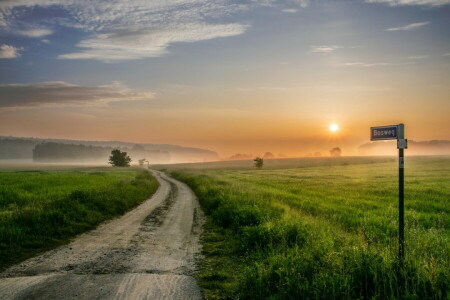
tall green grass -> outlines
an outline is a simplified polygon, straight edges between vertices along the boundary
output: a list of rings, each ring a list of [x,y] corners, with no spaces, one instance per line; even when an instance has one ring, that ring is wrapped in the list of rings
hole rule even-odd
[[[0,269],[31,256],[39,252],[56,246],[67,241],[70,237],[93,228],[103,221],[122,214],[149,197],[156,191],[158,184],[155,178],[145,171],[133,169],[120,169],[116,170],[106,169],[80,169],[71,171],[67,170],[59,171],[0,171]]]
[[[186,166],[173,166],[170,170],[174,176],[190,185],[197,195],[208,217],[204,238],[204,259],[198,279],[208,298],[265,299],[443,299],[449,298],[450,276],[450,158],[416,158],[407,160],[405,191],[406,223],[406,258],[404,264],[400,265],[397,258],[397,163],[388,161],[375,163],[370,159],[357,164],[326,162],[313,166],[287,167],[258,170],[247,168],[227,170],[224,164],[219,169],[200,170]]]

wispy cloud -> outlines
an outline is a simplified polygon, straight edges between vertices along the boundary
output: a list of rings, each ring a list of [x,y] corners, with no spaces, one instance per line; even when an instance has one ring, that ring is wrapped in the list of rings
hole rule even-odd
[[[132,30],[128,30],[105,34],[98,34],[89,39],[81,41],[77,46],[84,49],[78,52],[60,55],[59,59],[96,59],[106,62],[119,61],[149,57],[157,57],[167,54],[167,49],[170,44],[177,42],[192,42],[221,37],[227,37],[242,34],[248,26],[240,24],[227,24],[219,25],[192,23],[194,24],[185,24],[181,27],[167,28],[148,28]]]
[[[4,27],[8,25],[7,24],[4,13],[3,14],[0,10],[0,27]]]
[[[53,34],[53,30],[46,28],[37,28],[33,29],[28,29],[20,30],[16,30],[15,33],[21,35],[34,38],[38,38],[46,36]]]
[[[8,59],[15,58],[19,57],[20,55],[19,51],[23,49],[21,48],[17,48],[13,46],[4,44],[2,45],[0,45],[0,58]]]
[[[3,0],[0,4],[0,10],[4,19],[12,16],[9,26],[14,27],[15,18],[14,9],[25,9],[37,6],[46,7],[57,5],[67,11],[68,18],[63,21],[65,25],[77,27],[89,33],[89,37],[79,42],[78,46],[81,50],[60,55],[59,59],[94,59],[106,62],[119,61],[167,55],[169,46],[178,42],[192,42],[239,35],[245,32],[250,25],[233,22],[221,22],[222,17],[230,15],[235,12],[244,10],[248,7],[231,0],[183,0],[175,1],[155,0],[151,1],[143,0],[130,1],[126,0],[107,1],[103,0],[93,1],[71,0],[21,0],[17,1]],[[32,37],[40,37],[51,34],[51,30],[38,29],[17,31],[18,33]]]
[[[355,67],[372,67],[383,66],[387,66],[391,65],[391,63],[383,62],[374,63],[356,62],[348,62],[343,64],[344,66]]]
[[[391,28],[386,29],[386,31],[405,31],[414,29],[422,27],[429,24],[431,22],[420,22],[416,23],[412,23],[404,26],[399,27]]]
[[[366,0],[366,2],[371,3],[385,3],[391,6],[410,5],[432,6],[438,6],[445,5],[450,3],[450,0]]]
[[[332,45],[325,45],[321,46],[310,46],[311,52],[316,53],[324,53],[329,54],[327,53],[332,53],[337,50],[343,48],[342,46]]]
[[[418,56],[412,56],[406,57],[406,59],[413,60],[418,60],[425,59],[429,57],[428,55],[420,55]]]
[[[285,8],[287,9],[282,9],[282,12],[289,13],[295,13],[299,11],[298,9],[290,8]]]
[[[310,3],[310,0],[250,0],[254,3],[258,5],[265,6],[280,6],[278,5],[285,6],[289,6],[297,8],[297,7],[304,8],[308,7]],[[286,9],[282,9],[283,12]]]
[[[290,2],[290,3],[298,5],[303,8],[305,8],[309,5],[310,1],[308,0],[289,0],[288,3]]]
[[[118,82],[113,82],[113,85],[108,85],[89,87],[76,85],[65,82],[44,82],[33,84],[0,84],[0,93],[2,96],[0,99],[0,108],[38,107],[42,106],[69,105],[83,106],[88,105],[101,105],[109,102],[116,101],[143,100],[149,99],[153,97],[153,93],[137,93],[132,91]]]

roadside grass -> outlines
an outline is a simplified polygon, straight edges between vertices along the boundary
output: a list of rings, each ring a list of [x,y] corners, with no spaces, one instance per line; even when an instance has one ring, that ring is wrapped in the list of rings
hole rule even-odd
[[[158,182],[149,172],[136,169],[78,168],[73,170],[46,170],[0,171],[0,270],[29,257],[67,242],[71,237],[94,228],[103,221],[120,215],[134,207],[150,197],[156,190],[158,186]]]
[[[295,165],[287,169],[284,163],[269,169],[256,170],[249,168],[226,168],[226,163],[202,170],[195,165],[163,166],[176,178],[187,183],[196,193],[207,217],[203,240],[204,258],[197,278],[207,299],[448,299],[450,286],[450,157],[419,157],[407,159],[405,190],[406,256],[404,264],[400,265],[397,258],[397,164],[392,158],[375,162],[372,158],[359,159],[357,163],[335,161]]]

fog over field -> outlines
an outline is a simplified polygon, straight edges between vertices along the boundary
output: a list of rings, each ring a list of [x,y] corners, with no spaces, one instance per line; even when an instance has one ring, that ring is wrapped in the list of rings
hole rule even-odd
[[[14,137],[0,137],[0,164],[12,166],[17,165],[57,163],[62,164],[107,165],[110,151],[117,148],[127,152],[132,159],[132,164],[136,165],[139,159],[145,159],[150,164],[186,163],[228,160],[242,160],[250,161],[259,155],[267,160],[285,158],[290,158],[285,154],[262,151],[254,154],[237,153],[230,156],[222,156],[218,153],[210,150],[172,145],[150,144],[137,144],[125,142],[101,141],[84,141],[53,139],[19,138]],[[438,155],[450,155],[450,141],[434,141],[420,142],[410,141],[407,155],[411,156]],[[364,144],[358,147],[358,156],[393,156],[397,154],[395,142],[373,142]],[[292,157],[330,157],[330,151],[316,151],[314,152],[304,152]],[[341,156],[355,156],[347,153],[345,148]]]

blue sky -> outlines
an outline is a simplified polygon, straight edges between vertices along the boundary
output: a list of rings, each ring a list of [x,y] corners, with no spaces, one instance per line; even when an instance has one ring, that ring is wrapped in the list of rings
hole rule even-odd
[[[351,154],[358,144],[365,141],[367,128],[373,122],[407,122],[415,139],[449,139],[450,59],[450,0],[322,0],[208,1],[202,0],[148,1],[2,0],[0,6],[0,135],[131,140],[138,142],[166,142],[211,148],[227,155],[236,152],[253,152],[270,150],[297,155],[333,144],[342,144]],[[339,139],[329,137],[321,131],[329,122],[340,122],[343,130]]]

